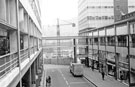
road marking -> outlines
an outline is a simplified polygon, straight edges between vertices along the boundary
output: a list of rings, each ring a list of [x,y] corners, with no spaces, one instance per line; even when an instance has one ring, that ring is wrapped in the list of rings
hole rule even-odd
[[[66,83],[68,87],[70,87],[70,86],[67,80],[61,70],[58,70],[61,74]]]
[[[70,84],[86,84],[88,82],[70,82]]]

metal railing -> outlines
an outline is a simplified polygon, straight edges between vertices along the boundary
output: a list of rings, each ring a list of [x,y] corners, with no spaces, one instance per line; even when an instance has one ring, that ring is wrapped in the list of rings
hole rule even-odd
[[[30,50],[30,54],[31,56],[34,52],[34,47],[31,47]]]
[[[15,53],[11,53],[1,56],[0,57],[0,78],[1,78],[7,74],[9,72],[14,69],[14,68],[19,66],[18,52],[13,52]],[[28,57],[28,48],[20,50],[20,57],[22,63],[25,59],[29,58]],[[30,50],[32,55],[34,52],[34,48],[37,49],[35,48],[37,47],[32,47]]]
[[[24,49],[23,48],[20,52],[20,57],[22,63],[27,57],[28,59],[28,48]]]
[[[11,53],[1,56],[0,57],[0,78],[1,78],[5,75],[10,71],[14,69],[14,68],[19,66],[19,64],[18,60],[19,62],[18,57],[18,53],[16,52],[12,53]]]

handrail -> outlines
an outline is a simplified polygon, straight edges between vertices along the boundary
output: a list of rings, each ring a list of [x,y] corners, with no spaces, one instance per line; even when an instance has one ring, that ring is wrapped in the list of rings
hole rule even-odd
[[[24,51],[28,49],[29,48],[24,48],[26,49],[22,49],[19,51]]]
[[[7,64],[18,58],[17,56],[16,58],[10,61],[5,63],[6,64],[0,65],[0,67],[2,67]]]
[[[13,54],[18,53],[16,52],[11,52],[13,53],[9,53],[1,56],[0,57],[1,58],[12,55]]]
[[[17,67],[18,63],[18,55],[17,57],[18,53],[19,52],[14,52],[12,53],[11,53],[4,55],[0,57],[0,60],[3,61],[0,65],[0,78],[1,78],[7,73],[16,67]]]
[[[2,61],[0,65],[0,79],[3,77],[9,72],[15,68],[18,67],[19,63],[18,60],[19,62],[18,58],[17,54],[18,56],[18,52],[11,52],[13,53],[9,53],[5,55],[0,56],[0,61]],[[21,53],[20,57],[23,62],[27,57],[28,59],[28,48],[20,50]],[[35,47],[31,47],[32,51],[34,48]]]

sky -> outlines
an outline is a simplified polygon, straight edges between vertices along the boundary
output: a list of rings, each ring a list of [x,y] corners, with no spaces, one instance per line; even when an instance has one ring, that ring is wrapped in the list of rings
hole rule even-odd
[[[78,13],[78,0],[40,0],[41,2],[41,9],[42,13],[41,11],[42,19],[41,18],[43,25],[49,25],[56,24],[57,17],[58,18],[62,20],[67,20],[77,17]]]
[[[41,19],[43,27],[42,32],[43,30],[43,36],[47,36],[48,37],[53,36],[57,36],[57,28],[53,25],[57,25],[57,18],[59,18],[60,22],[59,20],[59,24],[67,24],[65,23],[61,20],[65,20],[70,22],[74,22],[78,23],[77,19],[79,18],[77,18],[78,14],[78,0],[40,0],[41,8]],[[65,26],[61,26],[60,29],[61,36],[74,36],[78,35],[78,26],[76,23],[76,27],[73,28],[72,25]]]

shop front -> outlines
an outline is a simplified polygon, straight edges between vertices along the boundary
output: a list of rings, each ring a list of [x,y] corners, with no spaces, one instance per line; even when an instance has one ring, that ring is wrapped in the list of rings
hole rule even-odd
[[[99,68],[98,55],[98,50],[93,50],[93,55],[92,66],[94,66],[94,69],[98,69]]]
[[[129,59],[127,54],[119,54],[118,68],[118,79],[122,82],[126,84],[129,84]]]
[[[90,54],[88,55],[89,61],[89,65],[91,68],[92,62],[93,58],[92,60],[92,54]]]
[[[135,55],[130,55],[130,82],[131,86],[135,86]]]
[[[115,57],[115,53],[109,52],[107,52],[107,69],[108,75],[110,75],[116,77],[116,68]]]
[[[106,63],[107,60],[106,57],[106,52],[104,51],[99,51],[99,72],[100,72],[104,71],[106,75],[107,72]]]
[[[129,84],[129,71],[128,67],[129,69],[128,63],[119,62],[119,80],[121,80],[121,82],[128,84]]]

